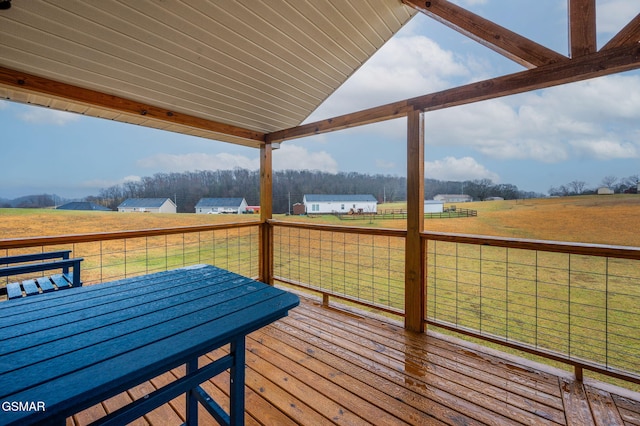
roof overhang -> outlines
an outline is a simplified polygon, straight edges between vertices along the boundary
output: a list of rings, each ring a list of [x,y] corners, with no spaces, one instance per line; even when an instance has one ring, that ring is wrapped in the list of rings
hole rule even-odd
[[[416,11],[397,0],[337,1],[320,0],[312,2],[294,0],[185,2],[176,0],[119,2],[111,0],[88,2],[81,0],[14,0],[8,10],[0,10],[0,98],[129,123],[250,146],[264,144],[265,134],[299,125],[306,118],[409,20]]]
[[[399,0],[317,1],[281,0],[254,2],[250,0],[193,2],[137,0],[132,2],[67,0],[14,0],[9,10],[0,10],[0,98],[254,147],[276,142],[404,116],[411,111],[429,111],[554,86],[640,68],[640,14],[630,18],[629,23],[601,48],[596,47],[596,0],[568,0],[569,49],[566,54],[555,52],[446,0]],[[521,64],[525,71],[355,112],[313,123],[300,124],[416,13],[422,13]]]

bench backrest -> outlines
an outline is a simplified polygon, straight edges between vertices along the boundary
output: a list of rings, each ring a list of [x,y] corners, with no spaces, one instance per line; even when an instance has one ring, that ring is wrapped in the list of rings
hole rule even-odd
[[[82,285],[81,278],[80,263],[84,258],[70,258],[70,250],[59,251],[0,257],[0,277],[14,276],[36,272],[42,272],[52,270],[61,269],[73,287],[78,287]],[[0,294],[7,294],[8,288],[4,287],[0,289]],[[19,287],[18,283],[8,285],[10,286]],[[28,280],[22,283],[25,290],[24,284],[34,280]],[[69,273],[71,267],[74,273]],[[36,291],[32,294],[36,294],[39,291]],[[59,290],[62,287],[58,286]],[[49,260],[45,262],[42,261]]]

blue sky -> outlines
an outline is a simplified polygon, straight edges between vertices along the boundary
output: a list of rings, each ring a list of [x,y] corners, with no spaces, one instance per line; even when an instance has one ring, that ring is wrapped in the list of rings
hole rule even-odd
[[[427,177],[445,180],[490,179],[496,183],[515,184],[522,190],[546,193],[550,187],[583,180],[590,187],[597,187],[605,176],[626,178],[640,173],[640,72],[630,72],[565,86],[425,114],[426,134],[425,172]],[[259,167],[258,151],[249,148],[9,102],[0,100],[1,151],[0,158],[0,199],[38,193],[54,193],[67,198],[78,198],[96,194],[102,188],[162,172]],[[520,66],[426,17],[418,16],[390,41],[306,121],[313,121],[523,70]],[[274,155],[274,169],[314,169],[330,172],[351,171],[374,174],[406,175],[405,119],[391,121],[287,142]],[[455,2],[565,55],[567,50],[566,0],[464,0]],[[598,42],[602,45],[640,11],[638,0],[598,0]]]

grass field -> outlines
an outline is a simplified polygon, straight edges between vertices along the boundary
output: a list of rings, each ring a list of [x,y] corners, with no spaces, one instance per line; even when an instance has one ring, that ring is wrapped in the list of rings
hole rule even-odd
[[[477,217],[446,219],[425,219],[425,230],[429,231],[574,242],[605,244],[640,247],[640,233],[636,231],[640,213],[640,195],[591,196],[464,203],[457,206],[479,211]],[[128,214],[113,212],[83,212],[46,209],[0,209],[0,239],[146,229],[242,221],[256,221],[260,218],[256,215],[139,214]],[[342,221],[331,215],[313,218],[298,216],[274,215],[276,219],[326,224],[398,229],[407,226],[403,220]],[[385,205],[379,205],[379,209],[406,208],[403,202]]]
[[[46,236],[109,232],[163,228],[233,222],[258,221],[259,215],[217,215],[171,214],[133,213],[81,211],[70,211],[50,209],[0,209],[0,239],[7,239]]]
[[[640,314],[636,311],[640,301],[640,268],[632,261],[438,242],[429,242],[428,265],[428,315],[443,321],[546,349],[640,373]],[[312,231],[278,227],[275,273],[310,286],[402,310],[404,299],[404,241],[402,237],[371,236],[329,231]],[[640,236],[637,231],[640,195],[616,195],[466,203],[458,207],[478,210],[478,217],[424,220],[427,231],[640,247]],[[87,277],[96,276],[95,282],[118,278],[123,267],[127,274],[137,274],[197,262],[218,263],[221,259],[232,258],[219,266],[254,277],[257,266],[257,227],[205,234],[181,234],[174,237],[153,237],[73,246],[74,255],[85,257]],[[19,209],[0,209],[0,239],[136,230],[259,220],[257,215],[138,214]],[[293,222],[398,229],[406,228],[405,220],[369,220],[344,222],[333,216],[308,217],[276,215],[275,219]],[[404,208],[403,203],[379,208]],[[252,269],[241,269],[250,264]]]
[[[629,194],[608,196],[583,196],[556,198],[460,203],[456,207],[478,210],[478,217],[448,219],[425,219],[425,230],[429,231],[545,240],[631,246],[640,247],[640,233],[636,231],[640,213],[640,195]],[[290,221],[307,221],[311,223],[328,223],[336,225],[367,226],[382,228],[403,228],[407,225],[401,220],[343,221],[328,215],[312,219],[294,216],[286,217]],[[402,209],[407,207],[403,202],[386,205],[380,205],[378,209]]]

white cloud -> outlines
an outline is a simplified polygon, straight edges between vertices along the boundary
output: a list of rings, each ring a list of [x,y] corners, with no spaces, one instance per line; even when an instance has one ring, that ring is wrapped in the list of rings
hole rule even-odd
[[[332,173],[338,173],[338,165],[336,161],[331,155],[324,151],[313,152],[309,152],[306,148],[286,143],[282,144],[280,149],[275,151],[273,155],[274,170],[315,170]]]
[[[640,147],[632,143],[613,140],[583,140],[570,142],[570,144],[574,149],[575,152],[579,155],[600,160],[626,159],[639,157]]]
[[[599,0],[597,7],[597,28],[599,32],[616,33],[622,29],[629,22],[631,18],[637,15],[640,11],[640,7],[637,0]]]
[[[309,118],[307,122],[323,119],[433,92],[451,86],[451,79],[456,77],[471,78],[470,70],[451,52],[443,49],[431,39],[421,35],[392,38],[315,112]]]
[[[468,180],[485,179],[489,179],[495,183],[499,183],[500,180],[498,175],[477,162],[476,160],[470,157],[457,158],[451,157],[447,157],[443,159],[430,162],[428,161],[425,162],[425,177],[441,180],[463,181]]]
[[[521,95],[426,113],[426,143],[441,146],[465,146],[496,159],[530,159],[547,163],[559,162],[577,156],[601,160],[617,158],[636,158],[640,150],[640,140],[636,126],[640,119],[640,75],[617,75]]]
[[[71,122],[79,120],[80,116],[77,114],[61,111],[43,108],[30,108],[19,114],[19,118],[24,121],[31,124],[51,124],[59,126],[63,126]]]
[[[253,170],[259,169],[259,159],[251,159],[245,156],[224,153],[214,154],[199,153],[179,154],[171,154],[161,153],[138,160],[137,165],[144,168],[165,172],[179,172],[201,170],[228,170],[238,168]]]
[[[229,170],[237,168],[252,170],[259,170],[259,158],[250,158],[245,156],[225,153],[211,154],[202,153],[174,154],[161,153],[138,160],[137,165],[141,167],[159,172],[179,172],[201,170]],[[274,151],[273,157],[274,169],[279,170],[291,169],[296,170],[318,170],[333,173],[338,171],[337,163],[326,151],[310,152],[305,148],[287,143],[283,143],[280,149]]]

